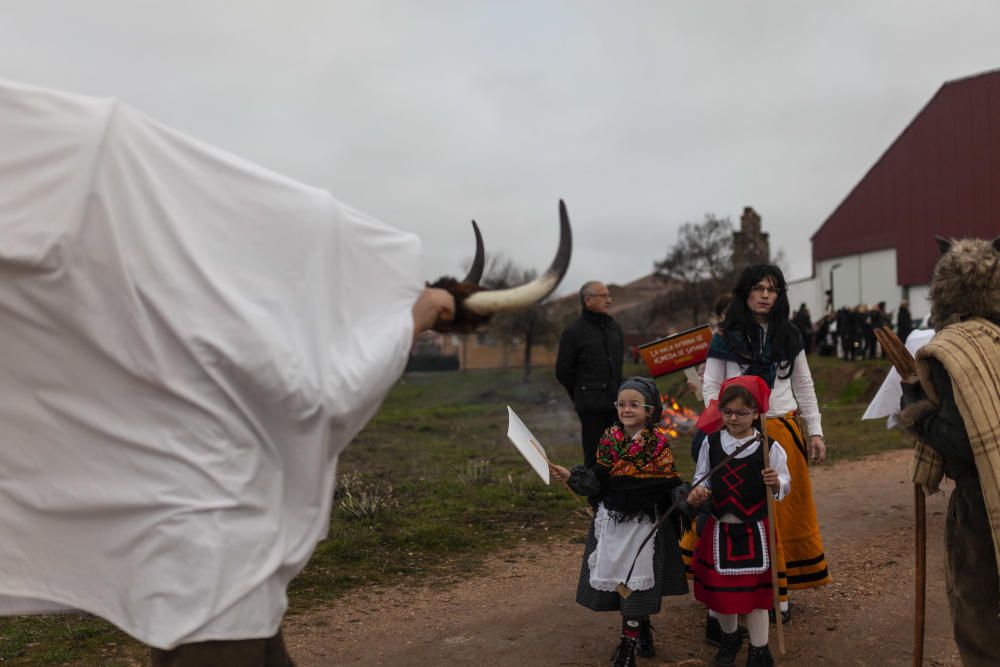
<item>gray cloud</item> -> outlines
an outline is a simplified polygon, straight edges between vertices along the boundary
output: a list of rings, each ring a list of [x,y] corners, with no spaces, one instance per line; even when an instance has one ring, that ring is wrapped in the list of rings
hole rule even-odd
[[[100,0],[81,3],[38,1],[5,3],[0,22],[0,75],[12,80],[119,98],[168,124],[305,182],[329,189],[343,201],[424,238],[427,277],[462,272],[471,252],[470,217],[480,220],[489,250],[502,251],[528,266],[545,267],[556,243],[556,199],[566,198],[574,223],[576,251],[565,291],[592,276],[619,283],[644,275],[676,239],[677,227],[711,212],[737,219],[744,205],[756,206],[775,247],[786,251],[791,277],[804,277],[810,270],[808,238],[944,81],[1000,65],[995,37],[1000,7],[993,2],[844,2],[822,6],[795,2],[716,3],[620,2],[206,2],[153,3]]]

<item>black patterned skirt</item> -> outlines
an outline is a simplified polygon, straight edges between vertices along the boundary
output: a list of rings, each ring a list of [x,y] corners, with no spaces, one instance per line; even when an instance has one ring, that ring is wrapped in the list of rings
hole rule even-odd
[[[656,614],[661,610],[661,598],[665,596],[686,595],[689,590],[676,532],[668,519],[659,529],[651,541],[653,548],[654,585],[649,589],[632,592],[628,598],[624,598],[614,591],[597,590],[590,585],[589,559],[597,546],[593,522],[587,536],[576,597],[578,603],[595,611],[620,611],[625,617],[636,618]]]

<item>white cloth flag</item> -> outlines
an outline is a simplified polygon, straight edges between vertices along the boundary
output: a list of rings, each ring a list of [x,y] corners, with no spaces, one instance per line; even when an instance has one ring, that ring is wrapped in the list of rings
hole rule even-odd
[[[542,446],[531,433],[511,407],[507,405],[509,414],[508,437],[530,465],[546,484],[550,484],[550,477],[547,457]]]
[[[901,378],[897,370],[893,366],[888,373],[882,384],[863,415],[861,420],[887,418],[887,429],[893,428],[897,422],[897,414],[900,410],[900,403],[902,396]],[[913,355],[931,339],[935,333],[933,329],[916,329],[909,334],[905,343],[907,350]]]
[[[0,82],[0,515],[0,614],[28,613],[70,607],[102,616],[143,642],[162,648],[193,641],[273,636],[287,605],[286,584],[300,571],[327,530],[338,453],[372,416],[405,365],[412,336],[411,308],[421,289],[420,241],[342,205],[325,191],[308,187],[180,134],[117,102]]]

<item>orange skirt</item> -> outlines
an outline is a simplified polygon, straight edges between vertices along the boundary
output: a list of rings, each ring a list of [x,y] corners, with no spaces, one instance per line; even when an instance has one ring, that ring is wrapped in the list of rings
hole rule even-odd
[[[825,585],[831,581],[825,556],[812,490],[808,467],[808,457],[805,442],[793,412],[784,416],[767,419],[768,436],[780,443],[786,452],[791,480],[790,494],[775,504],[776,533],[779,544],[779,551],[783,551],[785,572],[789,589],[805,589]]]

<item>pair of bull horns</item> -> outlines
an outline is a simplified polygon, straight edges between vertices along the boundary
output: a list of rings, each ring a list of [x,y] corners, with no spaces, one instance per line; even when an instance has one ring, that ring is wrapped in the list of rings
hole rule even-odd
[[[556,255],[548,269],[539,277],[525,284],[511,288],[479,291],[468,296],[463,303],[464,308],[474,314],[487,317],[491,315],[518,310],[531,306],[548,296],[559,284],[567,271],[571,257],[572,237],[570,222],[564,201],[560,200],[559,204],[560,222],[560,239]],[[482,237],[477,224],[473,219],[472,223],[476,239],[476,253],[468,274],[462,282],[476,285],[481,279],[485,263]]]

